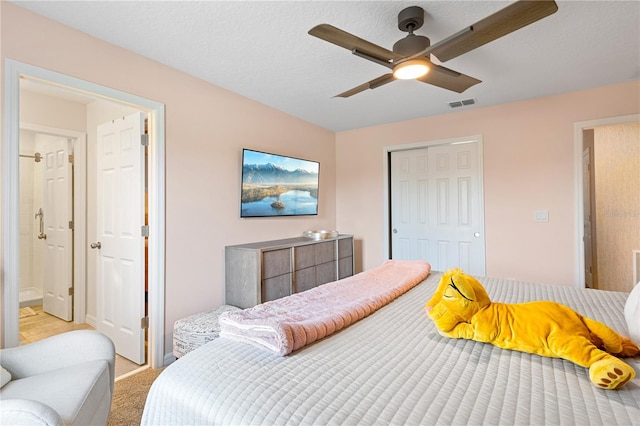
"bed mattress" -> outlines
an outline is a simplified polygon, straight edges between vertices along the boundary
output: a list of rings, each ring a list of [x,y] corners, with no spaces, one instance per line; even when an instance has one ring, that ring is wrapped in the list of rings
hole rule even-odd
[[[304,425],[563,424],[640,425],[640,376],[617,391],[600,390],[590,383],[587,370],[568,361],[501,349],[488,344],[441,337],[424,311],[424,304],[431,298],[441,275],[434,271],[426,280],[399,298],[362,320],[331,336],[284,357],[278,356],[247,344],[220,338],[188,354],[166,368],[150,389],[141,424]],[[509,303],[537,300],[553,300],[564,304],[586,316],[603,322],[622,334],[627,334],[623,311],[627,294],[481,278],[492,300]],[[640,358],[626,359],[640,374]]]

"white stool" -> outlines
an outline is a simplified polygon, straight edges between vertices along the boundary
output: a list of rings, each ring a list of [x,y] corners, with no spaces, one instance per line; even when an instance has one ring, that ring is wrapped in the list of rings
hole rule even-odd
[[[173,341],[173,354],[178,358],[219,337],[220,329],[218,318],[221,313],[228,311],[236,311],[242,309],[229,305],[223,305],[209,311],[203,312],[189,316],[179,320],[174,323]]]

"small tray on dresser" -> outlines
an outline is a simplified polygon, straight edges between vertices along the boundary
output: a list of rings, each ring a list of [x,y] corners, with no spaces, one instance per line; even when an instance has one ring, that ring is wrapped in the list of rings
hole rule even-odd
[[[319,240],[335,238],[339,235],[339,232],[334,230],[331,231],[327,230],[309,230],[304,232],[303,233],[303,237],[315,240]]]

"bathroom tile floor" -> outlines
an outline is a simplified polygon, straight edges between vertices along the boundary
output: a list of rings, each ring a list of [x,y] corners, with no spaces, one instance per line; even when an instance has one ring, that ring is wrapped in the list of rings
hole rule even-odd
[[[43,311],[42,305],[30,307],[36,314],[19,319],[19,336],[21,345],[31,343],[45,338],[54,335],[74,330],[94,330],[96,329],[88,324],[76,324],[73,322],[68,322],[60,319]],[[116,354],[116,367],[115,376],[117,377],[142,367]]]

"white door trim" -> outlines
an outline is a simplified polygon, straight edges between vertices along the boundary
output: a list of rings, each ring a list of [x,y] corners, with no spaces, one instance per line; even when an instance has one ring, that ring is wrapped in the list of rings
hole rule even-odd
[[[73,199],[74,207],[74,235],[73,242],[74,248],[73,263],[74,285],[74,305],[73,309],[74,323],[79,324],[85,323],[86,311],[86,303],[77,303],[77,300],[85,300],[86,296],[86,251],[77,249],[86,246],[86,156],[87,148],[86,144],[87,138],[85,133],[20,122],[20,129],[37,133],[74,139],[74,176],[73,185],[74,195]]]
[[[148,196],[149,218],[149,294],[148,307],[150,327],[149,338],[149,361],[153,369],[164,366],[165,245],[165,163],[164,104],[83,80],[10,59],[4,59],[4,111],[2,127],[2,153],[0,165],[2,173],[2,265],[4,284],[2,288],[2,324],[0,347],[11,347],[19,345],[18,326],[19,286],[19,170],[18,165],[19,143],[19,124],[20,76],[26,76],[69,89],[85,92],[92,95],[134,106],[149,113],[149,137]]]
[[[583,187],[582,153],[583,151],[583,131],[597,127],[620,124],[638,122],[640,121],[640,114],[632,114],[630,115],[620,116],[577,122],[574,123],[574,168],[575,220],[574,239],[576,248],[575,273],[575,286],[579,288],[585,288],[585,275],[584,246],[583,242],[584,230]]]
[[[383,228],[383,259],[390,259],[391,238],[390,237],[391,232],[390,213],[390,177],[389,172],[390,168],[389,157],[391,152],[421,148],[425,148],[431,146],[470,142],[477,142],[478,146],[478,160],[479,186],[480,192],[479,196],[480,208],[480,232],[484,235],[486,242],[484,213],[483,152],[483,142],[482,135],[474,135],[472,136],[428,141],[406,144],[387,146],[383,147]],[[485,262],[484,269],[486,272],[486,247],[482,247],[485,252]]]

